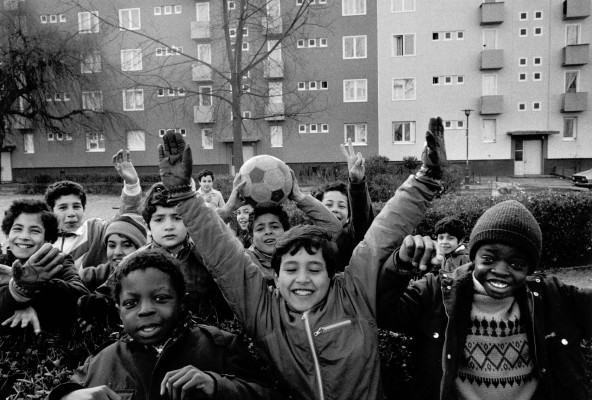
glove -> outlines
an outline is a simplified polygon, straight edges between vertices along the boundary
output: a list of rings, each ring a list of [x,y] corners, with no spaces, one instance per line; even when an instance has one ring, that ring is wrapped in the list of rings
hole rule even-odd
[[[177,132],[167,132],[163,138],[164,145],[160,143],[158,147],[159,163],[159,169],[161,180],[168,192],[168,201],[173,202],[183,200],[195,196],[195,191],[191,189],[192,164],[193,165],[191,149],[185,142],[181,134]]]
[[[101,326],[106,326],[115,328],[120,322],[118,311],[114,301],[110,296],[93,292],[92,294],[81,296],[78,300],[78,309],[79,317],[87,323],[92,325]]]
[[[441,117],[435,117],[430,119],[429,125],[429,129],[426,133],[426,145],[425,145],[421,156],[422,160],[422,165],[418,173],[418,178],[423,176],[434,179],[439,180],[443,177],[443,167],[446,162],[446,153],[444,141],[444,129]]]
[[[13,262],[12,268],[13,278],[16,285],[21,289],[28,292],[34,292],[50,280],[63,269],[62,263],[65,256],[57,249],[52,247],[50,243],[46,243],[38,250],[24,263],[18,259]]]

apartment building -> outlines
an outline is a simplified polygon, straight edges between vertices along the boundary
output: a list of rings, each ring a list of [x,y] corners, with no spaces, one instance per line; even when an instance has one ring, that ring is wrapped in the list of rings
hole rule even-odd
[[[195,164],[223,174],[233,171],[232,113],[228,102],[233,92],[227,81],[230,73],[225,37],[232,40],[232,51],[247,60],[261,49],[273,50],[261,63],[241,76],[241,91],[246,92],[241,103],[243,158],[264,153],[277,156],[298,169],[344,161],[339,146],[351,138],[359,151],[368,156],[378,153],[378,98],[376,28],[376,2],[362,0],[261,0],[261,14],[246,21],[239,36],[232,18],[227,33],[222,23],[222,12],[236,13],[241,1],[227,1],[228,10],[223,10],[220,0],[173,0],[169,3],[162,0],[4,0],[4,12],[25,13],[28,26],[34,28],[66,30],[77,36],[85,48],[81,61],[81,73],[95,77],[96,86],[67,88],[52,95],[50,100],[92,110],[110,110],[123,115],[124,122],[105,124],[101,129],[68,132],[60,135],[33,129],[28,125],[13,126],[10,151],[3,151],[3,182],[36,174],[54,174],[78,172],[111,172],[111,156],[121,148],[129,149],[134,163],[140,171],[156,171],[157,159],[156,148],[167,129],[178,130],[192,147]],[[311,22],[282,41],[282,33],[288,29],[294,15],[308,4]],[[240,49],[233,40],[242,35]]]
[[[466,0],[424,2],[415,0],[379,0],[377,12],[379,153],[396,161],[410,154],[418,154],[424,142],[424,133],[430,116],[439,115],[445,120],[446,147],[449,159],[460,164],[468,160],[472,173],[486,175],[534,175],[555,173],[569,175],[573,170],[592,167],[592,114],[588,105],[589,93],[592,89],[592,68],[590,64],[589,44],[592,38],[592,20],[590,16],[590,0],[569,0],[531,1],[523,0],[478,2]]]

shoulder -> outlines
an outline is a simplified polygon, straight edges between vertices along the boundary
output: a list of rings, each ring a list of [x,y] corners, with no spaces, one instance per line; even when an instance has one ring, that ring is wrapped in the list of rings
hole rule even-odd
[[[235,335],[231,333],[209,325],[198,324],[193,327],[189,328],[191,335],[198,338],[198,341],[202,342],[207,341],[211,343],[212,345],[225,347],[236,339]]]

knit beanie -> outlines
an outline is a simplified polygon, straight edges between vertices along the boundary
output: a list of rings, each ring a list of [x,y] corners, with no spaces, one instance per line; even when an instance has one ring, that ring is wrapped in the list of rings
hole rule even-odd
[[[476,223],[471,233],[469,244],[470,248],[469,255],[471,261],[474,260],[476,253],[480,246],[486,242],[499,242],[514,246],[527,253],[527,256],[531,263],[529,273],[533,272],[539,261],[542,247],[542,232],[537,222],[529,210],[516,200],[508,200],[497,204],[485,211]]]
[[[108,226],[106,230],[104,242],[106,244],[110,235],[115,233],[126,237],[132,241],[137,248],[139,248],[145,245],[147,241],[147,231],[140,215],[132,214],[125,214],[115,217]]]

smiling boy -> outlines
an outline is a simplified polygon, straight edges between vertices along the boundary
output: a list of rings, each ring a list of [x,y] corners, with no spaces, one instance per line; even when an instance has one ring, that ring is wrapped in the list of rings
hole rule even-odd
[[[199,172],[197,176],[197,180],[200,186],[197,193],[203,197],[205,201],[216,208],[224,207],[225,203],[222,195],[220,191],[213,189],[214,176],[212,171],[206,169]]]
[[[439,249],[440,254],[442,254],[443,259],[441,268],[446,272],[451,272],[460,266],[470,262],[468,252],[463,243],[465,236],[465,231],[463,223],[459,219],[452,217],[444,217],[436,223],[435,228],[436,239]]]

